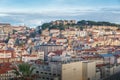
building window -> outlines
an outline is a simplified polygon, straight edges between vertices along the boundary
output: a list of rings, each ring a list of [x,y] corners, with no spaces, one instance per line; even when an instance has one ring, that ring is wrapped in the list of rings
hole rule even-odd
[[[55,76],[57,74],[52,74]]]
[[[39,73],[39,71],[36,71],[36,73]]]
[[[57,75],[60,76],[60,74]]]
[[[51,73],[48,74],[51,75]]]

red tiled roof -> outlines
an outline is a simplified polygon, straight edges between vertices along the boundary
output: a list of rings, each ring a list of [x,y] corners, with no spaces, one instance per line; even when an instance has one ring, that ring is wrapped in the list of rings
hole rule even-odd
[[[52,51],[48,52],[48,53],[52,52],[56,54],[57,56],[57,54],[60,55],[62,54],[63,50],[55,50],[57,51]]]
[[[107,64],[98,64],[95,66],[100,67],[105,66]]]
[[[23,55],[21,56],[30,57],[37,57],[37,55],[33,55],[25,54],[27,55]]]
[[[9,63],[1,63],[0,66],[0,74],[3,74],[7,72],[8,71],[13,70],[13,67],[10,66],[13,64]]]
[[[82,51],[98,51],[95,49],[85,49]]]

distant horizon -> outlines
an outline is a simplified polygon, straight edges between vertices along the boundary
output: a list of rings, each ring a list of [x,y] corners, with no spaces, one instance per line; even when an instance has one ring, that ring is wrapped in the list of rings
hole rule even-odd
[[[51,21],[55,21],[57,20],[53,20],[49,21],[46,21],[46,22],[39,24],[41,25],[34,26],[30,27],[32,26],[28,26],[25,24],[13,24],[9,22],[0,22],[1,25],[1,23],[5,24],[9,24],[13,26],[25,26],[33,28],[37,28],[35,27],[40,26],[45,23],[50,23]],[[108,22],[110,21],[100,21],[90,20],[86,20],[84,21],[89,21],[102,22]],[[56,19],[59,20],[74,20],[76,19]],[[117,24],[120,25],[120,23],[118,23],[110,22],[111,23]],[[79,21],[83,21],[81,20],[76,20],[78,22]]]
[[[33,26],[34,27],[40,26],[41,25],[45,23],[49,23],[53,21],[60,20],[74,20],[76,19],[56,19],[54,20],[53,20],[42,22],[39,24],[35,26]],[[3,23],[8,24],[15,26],[24,26],[24,25],[28,27],[32,27],[32,26],[27,26],[25,23],[21,24],[14,24],[11,22],[0,22],[1,23],[5,24]],[[108,22],[120,25],[120,23],[118,23],[107,21],[103,21],[91,20],[86,20],[84,21],[89,21],[102,22]],[[78,21],[82,21],[84,19],[79,19],[81,20],[75,20],[78,22]]]
[[[0,23],[4,22],[5,23],[9,23],[13,25],[22,25],[24,24],[30,27],[35,27],[42,24],[43,23],[52,21],[57,20],[72,20],[70,19],[77,20],[86,20],[99,21],[103,21],[120,24],[120,0],[83,0],[85,1],[81,0],[28,0],[0,0]]]

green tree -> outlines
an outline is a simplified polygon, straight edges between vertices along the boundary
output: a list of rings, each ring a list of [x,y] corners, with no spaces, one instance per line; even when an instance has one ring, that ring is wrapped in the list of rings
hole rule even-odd
[[[8,42],[10,38],[10,35],[8,35],[7,40],[6,38],[5,43],[9,43]]]
[[[16,30],[13,30],[12,32],[14,35],[16,31],[17,32]]]
[[[115,26],[119,27],[120,25],[118,24],[108,22],[102,21],[97,21],[99,22],[93,21],[89,21],[91,20],[85,21],[87,20],[80,20],[82,21],[78,21],[77,24],[78,25],[85,26],[87,21],[88,24],[86,25],[93,26],[91,25],[103,26],[103,25],[106,26]]]
[[[80,20],[82,21],[78,21],[77,24],[83,26],[87,25],[86,24],[86,21],[84,20]]]
[[[34,31],[35,32],[31,32],[29,37],[34,38],[36,36],[36,32]]]
[[[18,38],[16,38],[15,43],[15,45],[19,46],[20,44],[19,40],[20,41]]]
[[[18,68],[14,68],[14,72],[16,75],[17,76],[21,76],[19,77],[23,79],[21,80],[26,80],[27,79],[32,80],[32,77],[31,77],[34,69],[36,68],[32,67],[31,66],[31,65],[27,63],[23,63],[21,64],[20,64],[16,67]]]
[[[84,28],[83,26],[82,26],[79,27],[82,32]]]
[[[49,23],[43,23],[45,24],[41,24],[43,25],[41,26],[43,30],[50,27],[51,24]]]

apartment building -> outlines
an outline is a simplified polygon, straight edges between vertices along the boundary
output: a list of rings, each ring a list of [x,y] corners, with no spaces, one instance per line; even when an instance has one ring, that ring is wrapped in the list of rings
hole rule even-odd
[[[7,34],[10,32],[12,32],[12,29],[10,24],[8,23],[0,23],[0,31],[1,31]]]
[[[44,51],[44,56],[46,60],[47,58],[48,52],[53,51],[59,50],[63,50],[63,45],[50,44],[44,44],[46,45],[42,44],[44,45],[40,45],[39,49],[40,51]]]
[[[70,62],[72,63],[63,64],[62,67],[62,80],[94,80],[95,78],[96,70],[96,66],[95,62],[89,61],[83,61],[79,62],[72,62],[74,63]]]

